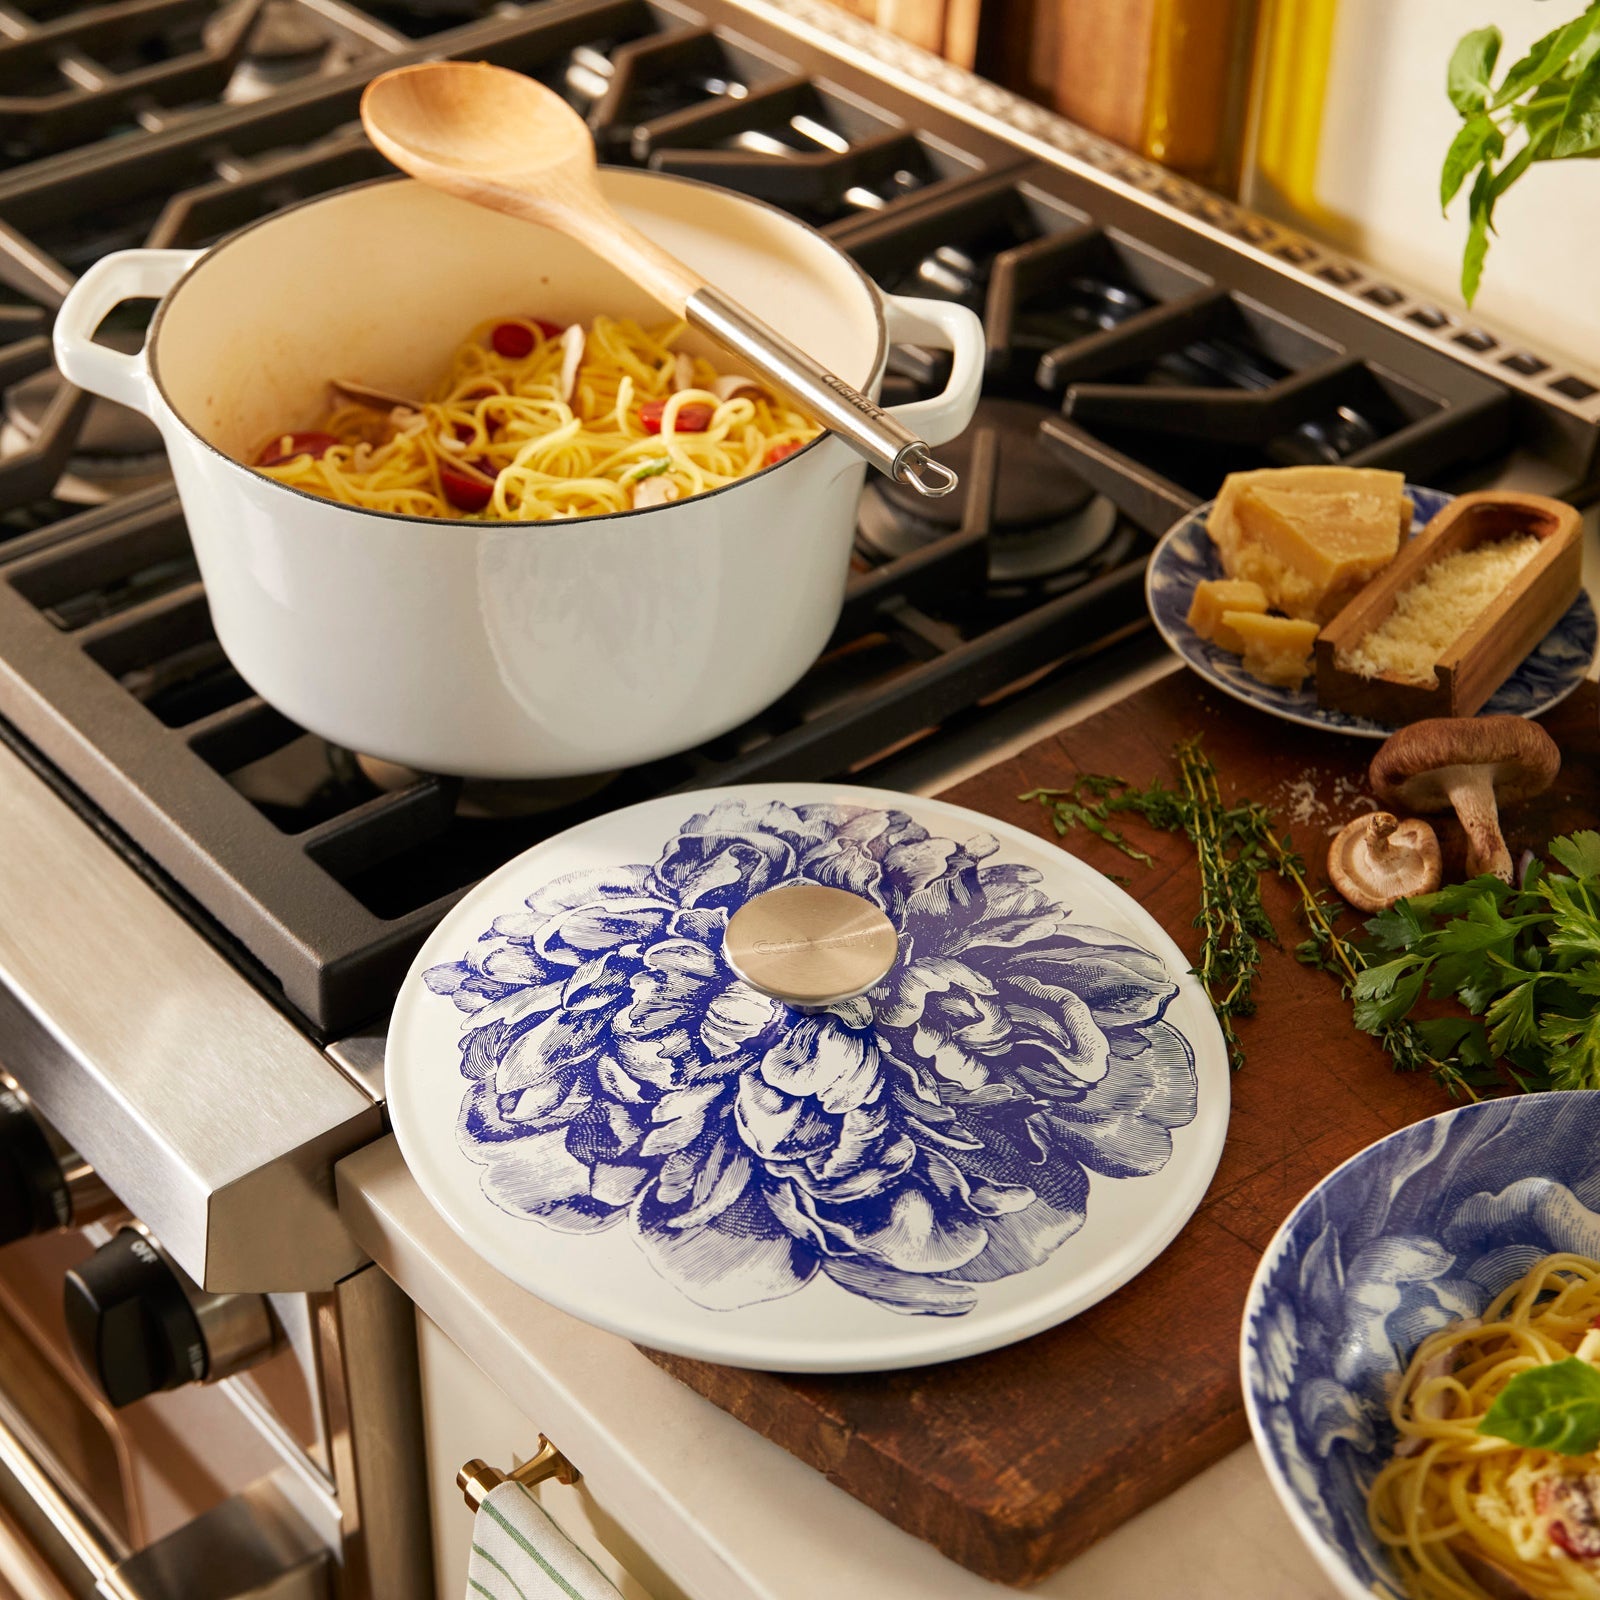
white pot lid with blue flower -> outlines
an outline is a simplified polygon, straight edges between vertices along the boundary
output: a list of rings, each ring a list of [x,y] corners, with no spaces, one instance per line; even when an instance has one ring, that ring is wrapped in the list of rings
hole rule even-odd
[[[511,1279],[563,1310],[650,1347],[720,1363],[792,1371],[878,1371],[961,1357],[1018,1340],[1079,1314],[1149,1265],[1197,1208],[1219,1160],[1230,1106],[1226,1051],[1208,1002],[1178,948],[1129,895],[1053,843],[948,803],[866,789],[795,782],[660,798],[589,821],[532,849],[478,885],[433,932],[402,987],[388,1038],[387,1089],[394,1130],[416,1181],[465,1241]],[[777,981],[794,951],[818,956],[813,989]],[[818,933],[832,901],[861,913]],[[839,970],[872,986],[840,1000]],[[798,910],[794,940],[772,935]],[[831,997],[803,1006],[776,993]]]

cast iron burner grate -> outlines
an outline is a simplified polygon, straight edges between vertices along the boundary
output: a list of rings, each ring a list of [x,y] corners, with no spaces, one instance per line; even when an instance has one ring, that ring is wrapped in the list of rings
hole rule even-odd
[[[222,94],[256,24],[263,0],[238,0],[208,28],[217,9],[213,0],[119,0],[112,4],[73,10],[6,31],[10,36],[0,42],[0,153],[11,166],[112,134],[145,115],[210,102]]]
[[[1267,263],[1270,224],[1219,212],[1252,254],[1214,226],[1213,210],[1136,172],[1032,161],[1019,146],[729,0],[547,0],[521,8],[479,0],[251,0],[214,10],[181,0],[128,0],[11,23],[0,0],[0,35],[57,41],[17,52],[16,94],[55,94],[42,63],[67,61],[76,92],[0,173],[0,382],[7,421],[0,461],[0,712],[115,826],[250,969],[326,1036],[382,1016],[409,956],[452,902],[513,853],[583,817],[662,792],[761,778],[824,778],[860,770],[1143,627],[1143,566],[1152,538],[1236,464],[1292,459],[1383,461],[1450,488],[1516,451],[1577,496],[1587,491],[1596,433],[1581,380],[1532,357],[1504,355],[1505,383],[1480,370],[1494,338],[1459,359],[1435,340],[1447,322],[1397,324]],[[362,86],[388,64],[435,55],[487,60],[540,77],[582,112],[606,158],[728,184],[822,226],[887,289],[964,301],[985,319],[986,397],[972,428],[949,448],[964,473],[962,497],[933,508],[875,482],[863,500],[855,573],[834,640],[803,682],[743,728],[685,755],[570,785],[490,791],[442,777],[385,773],[299,729],[253,695],[218,646],[178,503],[165,485],[125,492],[158,465],[149,433],[49,378],[48,318],[77,273],[126,245],[199,246],[289,203],[386,172],[356,123]],[[895,395],[927,394],[944,382],[948,357],[907,346],[890,358]]]
[[[1440,482],[1506,453],[1514,434],[1509,396],[1492,382],[1462,370],[1399,375],[1371,348],[1354,347],[1325,314],[1314,326],[1263,303],[1217,276],[1090,217],[1025,178],[1000,173],[924,203],[900,219],[868,219],[843,230],[840,238],[888,289],[955,300],[983,315],[991,393],[1041,406],[1038,443],[1153,535],[1214,493],[1228,472],[1256,467],[1315,463],[1405,467],[1419,481]],[[900,352],[899,369],[929,385],[941,380],[946,363],[933,352]]]
[[[959,597],[964,615],[992,620],[1010,615],[1080,585],[1133,558],[1146,541],[1108,497],[1097,494],[1044,444],[1039,426],[1049,412],[1027,401],[990,394],[983,397],[968,432],[941,449],[941,456],[962,478],[957,491],[943,500],[928,502],[908,487],[874,475],[865,488],[858,515],[857,554],[866,563],[891,561],[944,540],[963,526],[976,525],[983,529],[986,566],[983,584]],[[975,506],[971,498],[973,455],[982,448],[995,448],[999,459],[995,491],[985,504]],[[903,378],[890,378],[883,395],[889,401],[915,397],[916,385]]]

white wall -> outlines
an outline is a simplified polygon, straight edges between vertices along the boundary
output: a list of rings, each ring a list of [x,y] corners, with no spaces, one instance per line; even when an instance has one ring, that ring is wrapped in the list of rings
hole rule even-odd
[[[1448,219],[1440,215],[1438,185],[1442,157],[1460,122],[1445,93],[1446,64],[1456,39],[1471,29],[1494,22],[1505,36],[1499,67],[1518,59],[1530,42],[1579,13],[1583,0],[1340,0],[1318,153],[1317,200],[1334,215],[1322,229],[1302,218],[1290,218],[1453,307],[1459,307],[1459,266],[1466,225],[1465,193],[1457,197]],[[1591,366],[1600,361],[1600,160],[1536,164],[1500,203],[1483,282],[1474,308],[1486,321]]]

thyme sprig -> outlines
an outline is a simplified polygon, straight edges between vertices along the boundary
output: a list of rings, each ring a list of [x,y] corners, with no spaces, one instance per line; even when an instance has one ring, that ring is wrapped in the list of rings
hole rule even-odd
[[[1181,787],[1175,790],[1158,780],[1141,789],[1122,777],[1080,773],[1068,789],[1035,788],[1019,798],[1044,805],[1059,836],[1080,826],[1144,865],[1156,864],[1114,825],[1113,816],[1128,813],[1165,832],[1185,834],[1195,851],[1201,879],[1201,903],[1194,924],[1203,934],[1194,974],[1208,993],[1235,1068],[1245,1059],[1235,1023],[1255,1012],[1254,984],[1260,967],[1262,943],[1280,943],[1261,895],[1261,879],[1270,872],[1294,891],[1307,936],[1293,951],[1300,963],[1332,974],[1345,998],[1358,1005],[1357,1023],[1380,1040],[1397,1070],[1429,1072],[1454,1095],[1477,1099],[1479,1089],[1499,1082],[1492,1057],[1474,1048],[1472,1032],[1457,1018],[1364,1017],[1359,1008],[1361,979],[1371,966],[1367,954],[1338,929],[1344,903],[1313,889],[1288,833],[1279,834],[1269,808],[1251,800],[1225,805],[1215,769],[1196,736],[1174,747]]]
[[[1113,815],[1130,814],[1165,832],[1185,834],[1196,853],[1201,875],[1200,909],[1193,922],[1203,937],[1194,973],[1211,1000],[1234,1067],[1244,1064],[1236,1023],[1255,1012],[1254,982],[1260,966],[1262,941],[1278,942],[1260,895],[1260,876],[1269,864],[1259,835],[1268,813],[1253,803],[1225,805],[1215,769],[1196,738],[1182,742],[1175,751],[1182,788],[1172,789],[1158,780],[1142,790],[1123,778],[1097,774],[1080,774],[1069,789],[1035,789],[1020,797],[1045,806],[1059,835],[1081,826],[1136,861],[1152,866],[1154,859],[1131,843],[1112,821]]]

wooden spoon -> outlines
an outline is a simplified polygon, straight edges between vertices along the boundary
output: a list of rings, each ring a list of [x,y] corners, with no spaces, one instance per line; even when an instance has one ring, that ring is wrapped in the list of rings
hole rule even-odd
[[[354,380],[331,379],[329,385],[336,395],[376,410],[392,410],[397,408],[416,411],[421,409],[421,402],[383,390],[366,385]]]
[[[890,477],[908,482],[930,498],[949,493],[958,484],[955,474],[932,458],[927,445],[866,397],[809,358],[620,217],[599,192],[590,130],[559,96],[532,79],[485,63],[429,62],[390,71],[368,84],[360,111],[368,135],[383,154],[413,177],[465,200],[564,232],[613,263],[660,302],[734,351]]]

